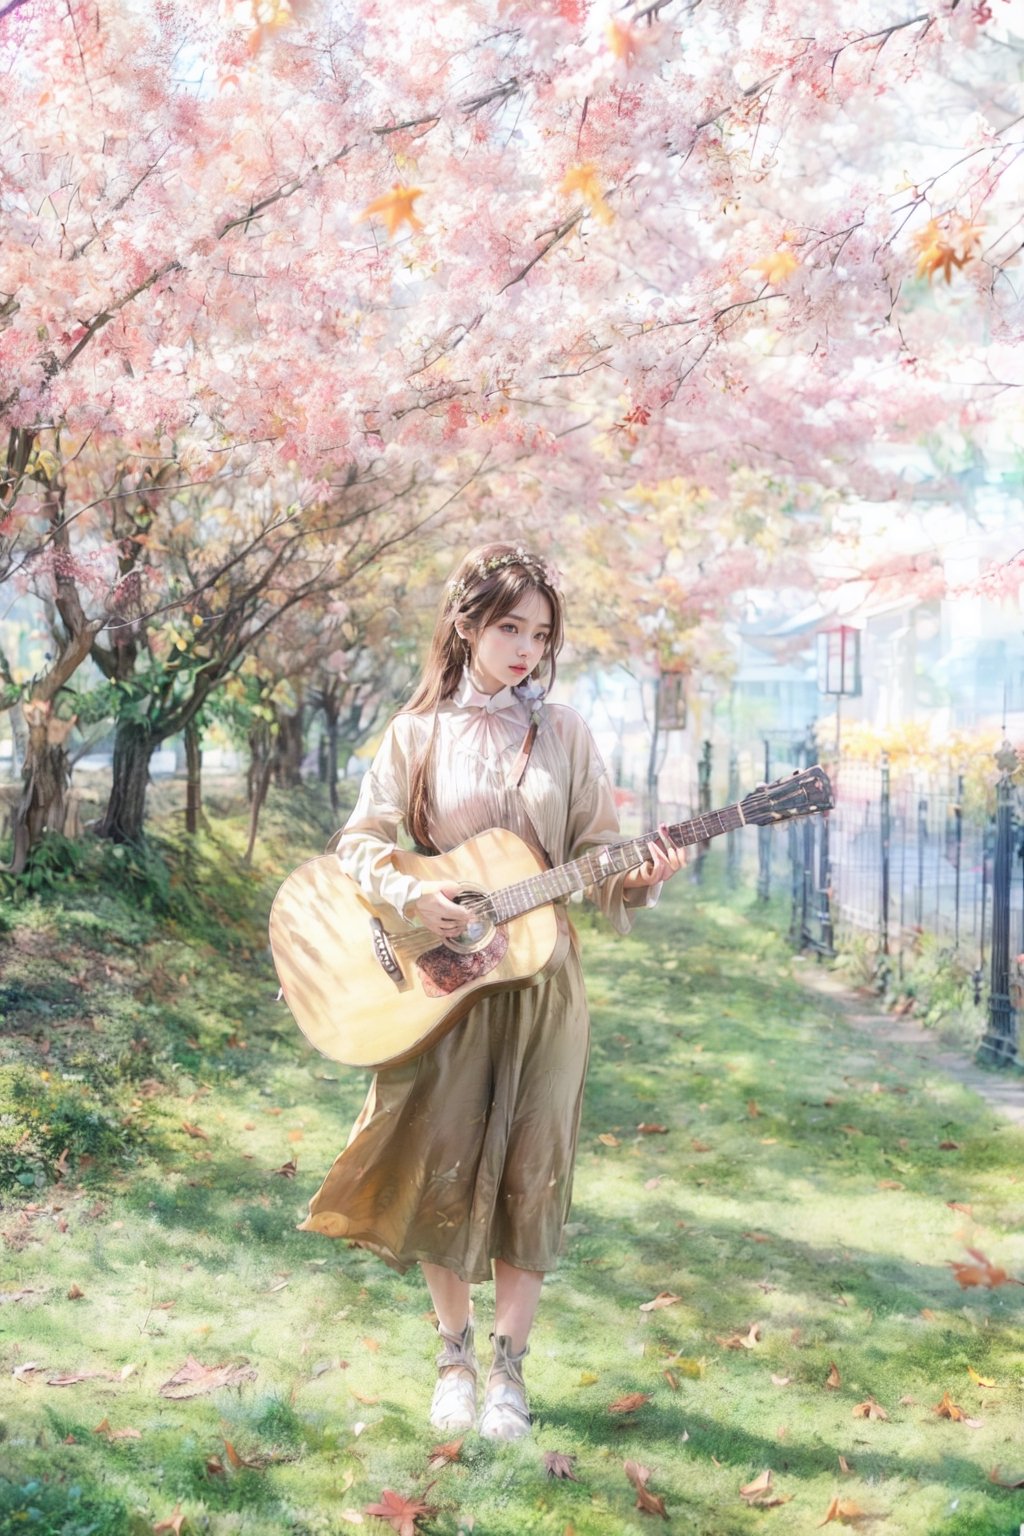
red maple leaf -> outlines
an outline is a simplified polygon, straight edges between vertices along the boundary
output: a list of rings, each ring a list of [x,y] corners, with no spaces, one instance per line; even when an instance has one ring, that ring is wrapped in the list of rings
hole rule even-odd
[[[386,1521],[401,1536],[417,1536],[416,1522],[419,1518],[431,1515],[435,1510],[420,1499],[408,1499],[390,1489],[383,1489],[380,1503],[364,1505],[364,1512]]]

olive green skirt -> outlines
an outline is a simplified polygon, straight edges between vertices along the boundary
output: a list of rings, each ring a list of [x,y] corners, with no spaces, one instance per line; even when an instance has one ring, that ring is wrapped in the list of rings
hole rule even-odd
[[[438,1263],[471,1283],[489,1279],[494,1259],[530,1271],[555,1269],[571,1199],[574,1159],[589,1046],[589,1021],[579,959],[573,947],[559,973],[541,985],[484,999],[434,1047],[409,1063],[377,1072],[348,1142],[312,1200],[301,1229],[346,1239],[374,1252],[401,1273],[417,1262]]]

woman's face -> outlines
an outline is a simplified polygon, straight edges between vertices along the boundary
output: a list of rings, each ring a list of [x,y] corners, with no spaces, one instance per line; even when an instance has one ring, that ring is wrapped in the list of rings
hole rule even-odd
[[[472,683],[483,692],[493,694],[508,686],[515,686],[525,680],[542,659],[550,640],[553,616],[549,599],[535,588],[528,588],[516,602],[512,611],[478,631],[465,631],[471,650],[469,673]]]

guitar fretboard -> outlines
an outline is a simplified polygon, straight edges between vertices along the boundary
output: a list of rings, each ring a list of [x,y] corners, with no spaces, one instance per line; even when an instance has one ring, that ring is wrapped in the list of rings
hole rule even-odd
[[[596,848],[578,858],[492,893],[479,904],[483,914],[492,922],[501,924],[551,902],[560,900],[614,876],[639,867],[649,859],[648,844],[658,840],[658,834],[650,833],[638,838]],[[744,826],[745,819],[738,804],[668,827],[668,836],[675,847],[691,846]]]

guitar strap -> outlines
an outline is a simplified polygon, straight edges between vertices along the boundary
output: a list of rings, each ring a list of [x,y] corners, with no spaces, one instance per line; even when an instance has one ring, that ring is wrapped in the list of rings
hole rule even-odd
[[[506,782],[508,789],[520,791],[538,732],[537,720],[531,720],[518,753],[509,770]],[[542,854],[549,868],[554,867],[550,854],[545,849],[523,799],[521,794],[518,799],[520,813],[533,835],[535,850]]]
[[[508,784],[510,788],[519,788],[522,784],[537,735],[538,729],[536,720],[531,720],[518,753],[509,771]]]

